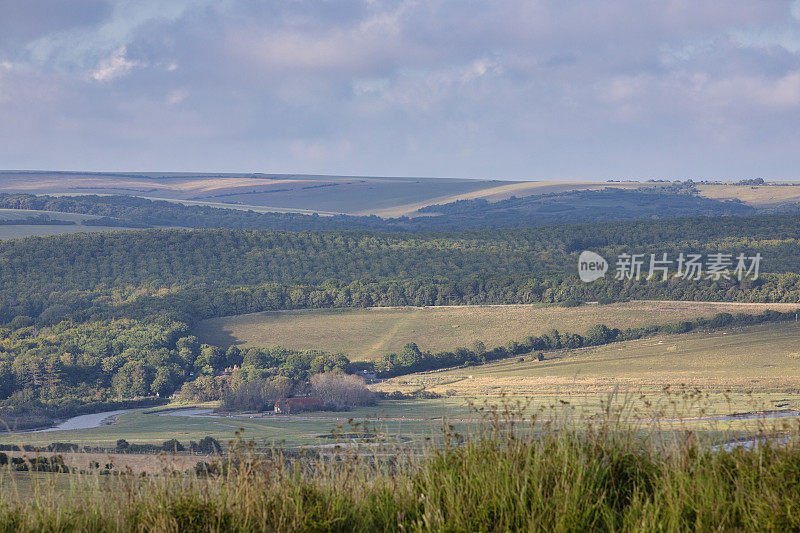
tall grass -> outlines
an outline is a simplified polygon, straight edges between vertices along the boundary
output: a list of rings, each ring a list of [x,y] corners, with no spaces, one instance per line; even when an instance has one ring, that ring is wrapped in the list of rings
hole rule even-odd
[[[242,440],[235,441],[214,475],[175,473],[144,477],[131,474],[116,476],[53,474],[23,490],[16,489],[3,477],[0,530],[94,531],[436,531],[585,531],[716,530],[779,531],[800,529],[800,446],[795,446],[797,431],[792,428],[788,444],[772,445],[769,440],[748,449],[716,450],[687,432],[677,432],[667,439],[657,430],[625,423],[623,412],[608,408],[602,417],[578,425],[522,415],[531,412],[523,406],[509,405],[483,410],[486,422],[467,435],[459,435],[447,424],[440,438],[423,450],[392,446],[346,447],[326,455],[290,456],[278,450],[263,454]]]

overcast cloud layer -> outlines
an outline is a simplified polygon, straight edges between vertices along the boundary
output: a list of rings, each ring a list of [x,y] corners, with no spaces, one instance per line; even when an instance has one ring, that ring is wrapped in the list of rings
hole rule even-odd
[[[485,1],[467,0],[391,1],[211,0],[3,0],[0,4],[0,168],[31,169],[237,171],[380,175],[484,177],[506,179],[631,178],[800,178],[800,2],[749,0]]]

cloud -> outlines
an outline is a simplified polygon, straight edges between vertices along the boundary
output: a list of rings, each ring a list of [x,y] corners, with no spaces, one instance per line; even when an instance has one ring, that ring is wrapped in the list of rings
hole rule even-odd
[[[171,92],[167,97],[167,102],[171,105],[175,105],[179,104],[185,100],[188,96],[188,92],[182,89],[178,89]]]
[[[107,17],[95,25],[74,27],[45,34],[27,43],[25,47],[33,63],[63,70],[83,69],[123,47],[130,47],[145,29],[154,25],[176,22],[190,9],[202,9],[210,0],[115,0],[110,2],[113,7]]]
[[[287,27],[280,28],[264,28],[263,23],[243,28],[231,28],[228,35],[231,52],[237,56],[250,60],[255,67],[272,71],[360,73],[393,66],[407,51],[403,47],[413,48],[413,44],[400,40],[401,20],[404,11],[402,7],[395,10],[377,13],[350,23],[323,28],[302,19]]]
[[[317,164],[324,163],[332,159],[340,161],[344,160],[352,156],[352,145],[350,141],[341,139],[335,140],[318,140],[296,139],[289,142],[289,150],[293,156],[299,160],[305,161],[306,163]]]
[[[122,46],[112,52],[110,56],[100,61],[91,73],[91,77],[96,81],[103,82],[109,82],[129,74],[135,67],[143,66],[145,64],[135,60],[131,60],[126,57],[127,51],[126,46]]]
[[[66,10],[58,0],[33,0],[15,5],[11,19],[0,17],[0,58],[14,68],[0,67],[0,157],[8,167],[141,168],[143,152],[152,170],[227,170],[425,175],[520,178],[654,176],[795,175],[800,167],[800,131],[800,3],[729,0],[643,2],[639,1],[479,0],[360,0],[268,2],[257,0],[77,0]]]
[[[753,104],[770,108],[782,109],[793,108],[800,106],[800,71],[794,71],[774,79],[767,79],[759,77],[747,76],[719,79],[711,79],[706,76],[698,76],[695,82],[696,91],[704,104],[713,105],[734,105],[741,106],[749,104]]]

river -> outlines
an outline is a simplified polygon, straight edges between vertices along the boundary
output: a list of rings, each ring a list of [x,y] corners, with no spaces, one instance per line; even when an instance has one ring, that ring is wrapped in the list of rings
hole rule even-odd
[[[37,430],[33,432],[44,432],[87,429],[99,427],[103,425],[109,419],[118,415],[137,410],[135,409],[125,409],[82,415],[70,418],[63,422],[53,427]]]

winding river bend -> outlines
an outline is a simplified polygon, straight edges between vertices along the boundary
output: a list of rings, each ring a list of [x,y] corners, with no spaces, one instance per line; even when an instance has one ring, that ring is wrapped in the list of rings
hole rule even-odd
[[[53,427],[33,431],[35,432],[45,432],[89,429],[99,427],[106,424],[108,420],[118,415],[129,412],[135,411],[138,409],[124,409],[77,416],[69,419]]]

